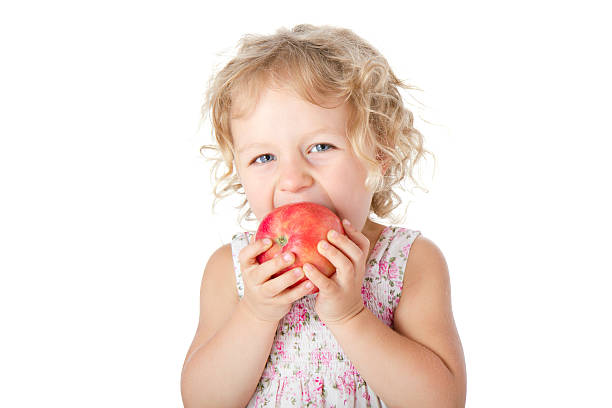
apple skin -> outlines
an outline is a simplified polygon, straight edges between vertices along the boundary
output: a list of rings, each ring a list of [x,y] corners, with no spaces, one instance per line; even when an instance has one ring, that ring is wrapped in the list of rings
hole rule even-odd
[[[310,263],[328,277],[335,273],[335,267],[323,256],[319,253],[317,248],[319,240],[327,240],[327,234],[330,229],[335,229],[339,234],[346,235],[339,217],[326,207],[312,202],[300,202],[286,205],[276,208],[263,218],[256,232],[256,240],[268,238],[272,240],[273,244],[267,251],[257,256],[257,260],[260,264],[284,253],[291,252],[295,255],[295,262],[272,276],[273,278],[281,274],[298,267],[302,267],[304,263]],[[309,279],[305,277],[298,282],[290,287],[294,287]],[[317,287],[314,292],[319,292]]]

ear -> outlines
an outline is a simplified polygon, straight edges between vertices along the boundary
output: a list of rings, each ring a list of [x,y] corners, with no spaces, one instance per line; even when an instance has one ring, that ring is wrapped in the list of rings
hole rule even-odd
[[[381,164],[381,171],[383,176],[385,176],[390,166],[391,162],[387,157],[383,156],[379,156],[379,158],[378,158]]]
[[[389,167],[389,162],[383,162],[382,165],[382,174],[383,176],[387,174],[386,173]]]
[[[389,161],[387,160],[386,159],[384,154],[379,150],[378,151],[376,155],[376,160],[380,162],[381,164],[381,172],[383,176],[386,175],[387,170],[389,166]]]

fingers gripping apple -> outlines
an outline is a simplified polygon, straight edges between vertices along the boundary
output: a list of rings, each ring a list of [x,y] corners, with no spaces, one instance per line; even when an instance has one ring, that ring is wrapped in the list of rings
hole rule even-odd
[[[312,202],[300,202],[279,207],[270,212],[261,222],[256,233],[256,240],[268,238],[273,241],[272,246],[265,252],[257,256],[257,260],[260,264],[279,255],[289,252],[295,254],[295,262],[273,276],[277,276],[297,267],[301,267],[305,263],[311,263],[329,278],[335,271],[335,267],[324,257],[318,252],[317,247],[318,242],[326,239],[329,230],[333,229],[342,234],[345,232],[339,217],[326,207]],[[308,278],[304,278],[291,287],[297,286]]]

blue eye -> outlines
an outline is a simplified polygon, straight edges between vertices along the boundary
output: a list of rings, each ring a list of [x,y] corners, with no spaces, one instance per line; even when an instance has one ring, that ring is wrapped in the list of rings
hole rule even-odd
[[[316,144],[316,145],[312,147],[314,148],[320,146],[327,146],[330,148],[322,150],[317,149],[317,151],[326,151],[332,149],[333,147],[332,145],[325,143],[319,143],[321,144]]]
[[[272,161],[273,156],[275,155],[267,153],[256,157],[251,161],[251,164],[256,164],[260,165],[265,164],[270,161]],[[314,151],[319,152],[324,152],[336,148],[332,145],[327,143],[321,143],[314,145],[312,149],[310,150],[311,152],[313,149],[317,149]],[[328,148],[317,148],[321,146],[326,147]],[[264,158],[263,161],[259,161],[260,158]]]
[[[262,157],[273,157],[273,155],[269,154],[264,154],[262,155],[261,155],[257,157],[253,160],[253,163],[264,164],[268,161],[267,160],[262,163],[258,162],[257,160]]]

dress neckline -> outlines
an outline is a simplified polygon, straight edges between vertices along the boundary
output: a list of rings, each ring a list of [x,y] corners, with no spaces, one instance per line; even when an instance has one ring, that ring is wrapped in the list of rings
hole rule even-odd
[[[367,265],[369,264],[371,260],[375,258],[382,247],[382,245],[378,245],[381,243],[385,236],[387,231],[392,227],[390,226],[384,226],[375,242],[369,255],[367,258],[366,266]]]

